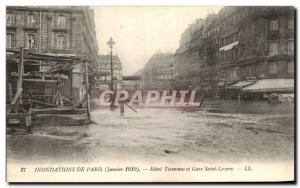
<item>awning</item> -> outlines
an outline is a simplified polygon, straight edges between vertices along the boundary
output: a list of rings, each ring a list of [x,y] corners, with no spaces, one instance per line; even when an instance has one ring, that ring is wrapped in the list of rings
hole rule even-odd
[[[219,51],[223,51],[221,50],[227,51],[231,49],[235,46],[239,44],[239,41],[237,41],[232,43],[231,43],[220,48]]]
[[[225,86],[225,82],[220,82],[216,85],[220,87]]]
[[[294,79],[261,79],[263,80],[258,80],[255,84],[247,86],[243,88],[242,87],[242,91],[247,92],[269,92],[288,91],[293,91],[294,89]]]
[[[240,89],[245,87],[254,83],[256,81],[240,81],[232,85],[226,87],[226,88],[233,89]]]

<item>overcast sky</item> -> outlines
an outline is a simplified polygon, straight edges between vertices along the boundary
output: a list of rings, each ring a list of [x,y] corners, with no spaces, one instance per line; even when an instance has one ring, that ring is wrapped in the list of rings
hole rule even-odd
[[[204,18],[209,13],[218,13],[221,7],[174,7],[93,7],[95,14],[96,31],[100,54],[109,54],[109,49],[107,42],[111,36],[116,43],[112,52],[120,57],[123,67],[123,75],[129,75],[133,74],[144,65],[153,54],[158,51],[165,52],[174,52],[178,47],[181,33],[187,28],[188,24],[193,23],[196,18]]]

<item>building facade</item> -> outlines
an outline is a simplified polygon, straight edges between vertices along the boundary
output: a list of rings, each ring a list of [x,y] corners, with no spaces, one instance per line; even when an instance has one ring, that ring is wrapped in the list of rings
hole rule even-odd
[[[6,50],[18,50],[22,47],[28,52],[44,55],[59,56],[79,56],[83,57],[89,61],[89,66],[96,67],[96,64],[98,56],[98,49],[96,37],[94,18],[94,14],[93,10],[87,7],[63,6],[41,6],[17,7],[9,6],[6,10]],[[83,69],[82,64],[75,64],[69,71],[65,70],[64,73],[69,79],[65,81],[65,85],[71,85],[72,89],[64,89],[63,96],[77,100],[82,100],[85,93]],[[51,68],[51,62],[40,61],[33,63],[25,62],[24,67],[25,73],[34,72],[42,72],[47,73]],[[10,72],[16,72],[17,68],[15,62],[7,62],[7,77],[10,77]]]
[[[177,76],[175,65],[175,60],[173,54],[169,53],[157,53],[152,56],[144,67],[142,71],[142,88],[145,89],[170,89],[175,86],[174,78]]]
[[[197,19],[194,23],[189,25],[188,27],[181,36],[180,45],[175,54],[175,61],[177,73],[176,82],[178,87],[185,88],[193,86],[195,87],[200,85],[200,75],[201,65],[200,61],[202,61],[200,55],[200,50],[197,48],[201,42],[201,38],[204,20],[202,19]]]
[[[294,7],[223,7],[217,15],[208,15],[200,28],[192,33],[202,33],[198,35],[191,34],[190,41],[184,44],[181,42],[179,47],[176,52],[176,65],[182,67],[186,66],[194,69],[192,62],[199,65],[199,83],[193,81],[192,72],[187,68],[183,69],[179,68],[177,80],[185,86],[189,84],[195,88],[202,91],[208,97],[221,96],[229,98],[237,97],[235,88],[232,92],[232,85],[237,86],[240,90],[248,84],[252,84],[261,79],[272,79],[276,78],[289,79],[294,79]],[[183,33],[182,40],[186,37]],[[237,82],[244,82],[239,84]]]
[[[99,58],[98,69],[97,69],[100,73],[101,74],[100,79],[102,81],[110,81],[111,79],[111,56],[109,55],[100,55]],[[113,78],[118,81],[121,81],[122,79],[122,64],[120,58],[117,56],[115,54],[112,58],[113,68]]]

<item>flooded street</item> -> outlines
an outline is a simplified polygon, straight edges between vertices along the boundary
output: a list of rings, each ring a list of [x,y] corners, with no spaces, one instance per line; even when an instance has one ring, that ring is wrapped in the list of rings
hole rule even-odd
[[[20,161],[29,163],[44,162],[90,162],[107,159],[116,160],[131,160],[176,161],[180,160],[198,162],[223,161],[233,162],[242,161],[287,160],[292,160],[294,151],[294,104],[271,104],[264,102],[238,102],[234,101],[210,102],[205,101],[202,108],[138,108],[136,113],[126,106],[124,116],[120,115],[119,109],[112,111],[108,108],[93,106],[92,117],[96,124],[80,126],[34,126],[32,135],[7,135],[7,158],[12,161]]]

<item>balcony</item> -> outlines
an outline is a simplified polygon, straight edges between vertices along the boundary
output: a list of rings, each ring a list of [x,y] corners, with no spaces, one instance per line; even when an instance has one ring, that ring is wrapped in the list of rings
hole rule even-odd
[[[24,30],[37,30],[38,29],[38,25],[35,21],[34,23],[27,23],[24,28]]]
[[[60,32],[65,32],[66,34],[67,30],[68,30],[66,25],[58,25],[56,24],[53,29],[53,31]]]
[[[278,54],[274,55],[267,57],[267,61],[270,62],[286,61],[293,61],[294,59],[294,55],[292,54]]]
[[[8,29],[16,29],[16,23],[14,22],[9,22],[11,23],[6,23],[7,30]]]

